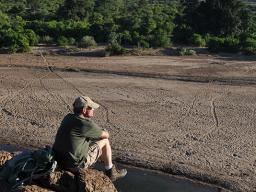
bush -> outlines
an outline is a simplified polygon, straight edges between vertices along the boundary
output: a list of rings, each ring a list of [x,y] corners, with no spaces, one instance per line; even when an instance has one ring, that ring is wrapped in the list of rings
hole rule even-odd
[[[238,52],[240,49],[240,40],[238,38],[232,37],[228,37],[224,39],[224,44],[223,51],[232,52]]]
[[[190,41],[191,44],[199,47],[205,47],[206,45],[206,41],[205,40],[200,34],[194,33],[191,38]]]
[[[47,35],[48,36],[44,36],[40,37],[40,41],[39,39],[40,43],[52,44],[54,42],[53,38]]]
[[[207,46],[211,38],[211,36],[208,32],[204,37],[204,38],[206,45],[204,46]]]
[[[187,25],[183,24],[182,25],[178,25],[174,30],[173,35],[173,41],[176,43],[188,44],[190,42],[190,38],[193,34],[193,31],[191,27]]]
[[[217,52],[221,50],[222,50],[222,48],[224,45],[224,40],[223,38],[215,37],[211,37],[209,40],[208,44],[208,48],[210,52]]]
[[[90,47],[96,47],[97,45],[97,44],[94,39],[94,37],[90,36],[84,36],[81,40],[79,44],[79,47],[87,48]]]
[[[116,42],[115,42],[108,44],[108,45],[105,50],[106,56],[111,55],[121,55],[126,53],[127,51],[126,49],[121,46],[121,45]]]
[[[39,38],[38,37],[34,32],[34,31],[30,29],[26,29],[28,30],[25,30],[25,34],[28,40],[29,40],[29,44],[33,46],[33,45],[37,45],[38,43]]]
[[[146,40],[142,39],[139,41],[138,40],[138,45],[137,43],[138,48],[149,48],[150,46],[150,45]]]
[[[17,17],[10,19],[7,15],[3,14],[0,11],[0,21],[1,19],[0,26],[0,46],[5,50],[10,53],[21,52],[25,52],[30,51],[28,36],[25,34],[24,25],[24,21],[21,17]]]
[[[194,55],[192,56],[197,55],[196,51],[192,49],[182,48],[178,50],[178,54],[181,56],[189,56]]]
[[[255,39],[253,38],[248,37],[248,39],[247,37],[243,43],[242,41],[242,50],[247,54],[255,54],[256,52],[256,37]]]
[[[23,52],[27,52],[30,51],[29,42],[29,41],[24,34],[18,33],[14,31],[10,31],[10,32],[7,38],[9,38],[9,45],[7,47],[9,53]]]
[[[75,38],[71,37],[69,38],[68,39],[69,45],[75,45],[76,41]]]
[[[169,35],[164,31],[159,29],[158,31],[151,36],[154,38],[150,39],[150,43],[149,41],[151,47],[162,47],[166,48],[171,46],[171,42],[170,35]]]
[[[60,36],[64,36],[69,38],[72,37],[77,38],[75,39],[80,39],[87,34],[88,34],[89,26],[89,22],[86,20],[77,21],[69,20],[58,21],[54,20],[48,21],[35,20],[33,21],[27,21],[26,23],[26,27],[27,29],[31,29],[37,34],[40,36],[48,36],[52,37],[56,39]]]
[[[69,45],[69,41],[68,38],[67,38],[64,36],[60,36],[57,40],[57,45],[60,46],[68,46]]]
[[[209,51],[213,52],[217,52],[221,51],[226,52],[238,52],[240,49],[240,43],[239,39],[238,39],[234,37],[228,37],[224,38],[218,37],[211,37],[208,43],[208,47]]]

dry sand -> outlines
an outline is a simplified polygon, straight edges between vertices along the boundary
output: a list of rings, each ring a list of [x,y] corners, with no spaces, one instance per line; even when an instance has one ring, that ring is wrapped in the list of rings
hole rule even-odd
[[[96,99],[102,106],[95,112],[95,121],[100,125],[110,131],[115,160],[121,162],[180,175],[217,185],[232,191],[256,191],[256,144],[255,140],[256,132],[255,126],[256,94],[256,59],[247,57],[225,57],[213,56],[179,57],[158,56],[152,57],[101,57],[103,58],[60,56],[46,56],[48,65],[39,54],[16,54],[14,55],[0,55],[0,105],[2,109],[0,117],[0,144],[10,144],[16,146],[34,148],[53,143],[56,132],[61,120],[71,107],[73,99],[82,93]]]

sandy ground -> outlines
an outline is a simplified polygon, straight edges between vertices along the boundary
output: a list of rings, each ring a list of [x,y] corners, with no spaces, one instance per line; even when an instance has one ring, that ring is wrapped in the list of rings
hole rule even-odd
[[[256,131],[255,127],[256,123],[255,115],[256,105],[256,60],[252,57],[221,57],[217,56],[173,57],[162,56],[148,57],[97,57],[46,56],[48,65],[39,54],[17,54],[13,55],[0,55],[0,102],[1,106],[0,125],[0,143],[26,147],[40,147],[47,144],[52,144],[58,127],[65,114],[69,112],[73,99],[80,94],[88,95],[97,100],[102,106],[96,111],[95,120],[103,127],[110,130],[115,159],[121,162],[180,175],[217,185],[223,188],[233,191],[256,191]]]

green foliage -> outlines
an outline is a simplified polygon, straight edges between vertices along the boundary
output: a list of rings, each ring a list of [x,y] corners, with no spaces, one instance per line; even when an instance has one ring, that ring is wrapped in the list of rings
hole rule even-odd
[[[243,50],[246,52],[254,53],[254,42],[255,38],[250,35],[256,33],[256,15],[251,11],[254,9],[246,7],[240,0],[184,0],[180,1],[144,0],[41,0],[22,0],[18,1],[12,0],[0,0],[0,47],[8,48],[12,51],[27,51],[27,42],[31,45],[36,45],[39,38],[41,43],[51,44],[56,43],[62,46],[78,44],[77,45],[83,47],[93,46],[97,43],[109,43],[107,50],[111,50],[111,54],[121,54],[125,50],[122,46],[129,47],[149,48],[152,47],[170,47],[173,43],[178,43],[203,47],[209,44],[209,50],[214,51],[222,51],[235,52]],[[181,54],[189,52],[183,50]]]
[[[75,45],[76,43],[76,39],[72,37],[69,37],[68,39],[69,45]]]
[[[206,45],[206,41],[205,40],[200,34],[194,33],[191,38],[190,41],[191,44],[199,47],[205,47]]]
[[[208,45],[209,51],[214,52],[238,52],[240,49],[240,42],[238,38],[230,37],[225,38],[217,37],[211,37],[208,43]]]
[[[103,0],[99,1],[96,1],[95,7],[95,11],[102,14],[105,17],[113,17],[113,15],[117,15],[121,13],[125,6],[125,0]]]
[[[176,43],[189,44],[190,42],[190,38],[194,33],[193,29],[188,25],[186,24],[182,24],[178,25],[174,30],[173,35],[174,36],[173,41]]]
[[[59,46],[63,46],[64,47],[69,45],[69,39],[68,38],[64,36],[61,36],[57,38],[57,45]]]
[[[65,0],[64,5],[60,8],[59,12],[59,16],[60,18],[78,20],[82,19],[87,18],[89,17],[92,11],[94,6],[95,0]]]
[[[192,49],[182,48],[178,50],[178,54],[181,56],[193,56],[197,55],[196,51]]]
[[[55,40],[51,37],[47,35],[48,36],[41,36],[39,42],[41,43],[52,44],[54,41]]]
[[[55,18],[58,10],[61,5],[62,3],[63,5],[64,0],[26,0],[25,7],[26,5],[26,14],[24,15],[23,16],[28,19],[46,19]]]
[[[0,46],[5,48],[8,52],[12,53],[19,52],[26,52],[30,50],[29,46],[29,42],[28,38],[25,33],[24,26],[24,20],[20,17],[16,17],[13,19],[11,19],[6,15],[0,12]]]
[[[248,37],[243,41],[241,47],[242,45],[242,50],[247,54],[255,54],[256,52],[256,37]]]
[[[109,43],[105,50],[106,54],[106,56],[111,55],[121,55],[126,53],[127,51],[126,49],[116,42],[111,42],[113,43]]]
[[[162,47],[166,48],[170,46],[171,46],[171,40],[170,35],[165,31],[160,29],[156,31],[155,32],[153,35],[152,39],[150,39],[150,43],[152,47]]]
[[[187,6],[187,9],[185,9],[185,13],[184,20],[188,25],[192,27],[194,31],[198,33],[203,34],[209,33],[217,36],[222,35],[226,36],[235,35],[239,35],[240,31],[246,30],[245,28],[248,16],[248,12],[244,3],[240,0],[206,0],[199,3],[197,2],[193,9]],[[185,1],[189,3],[189,0]]]
[[[134,45],[138,47],[168,47],[171,43],[172,33],[175,26],[174,24],[174,20],[178,12],[176,5],[172,4],[150,4],[144,2],[143,7],[138,6],[133,8],[130,12],[122,16],[120,16],[115,20],[118,26],[118,33],[123,34],[121,37],[121,42],[125,42],[125,44]]]
[[[0,11],[2,11],[13,17],[18,16],[20,16],[26,19],[51,19],[56,17],[56,14],[61,4],[63,4],[64,0],[18,0],[20,1],[10,0],[6,1],[4,0],[0,0]]]
[[[34,31],[30,29],[26,29],[25,32],[25,34],[26,36],[29,41],[29,45],[33,45],[31,46],[36,45],[37,45],[39,40],[38,36],[36,35]]]
[[[96,47],[97,45],[97,44],[92,36],[84,36],[79,43],[79,47],[87,48],[92,47]]]
[[[72,37],[78,40],[79,40],[84,36],[88,34],[89,26],[89,24],[87,20],[76,21],[72,20],[58,21],[54,20],[46,22],[37,20],[29,22],[26,23],[26,28],[31,29],[37,34],[40,36],[49,36],[55,38],[56,40],[59,36]]]
[[[20,33],[18,33],[14,31],[9,31],[9,33],[6,37],[7,39],[6,44],[10,53],[21,52],[26,52],[30,51],[29,42],[29,41],[26,37],[26,36]]]
[[[238,38],[232,37],[226,37],[224,40],[224,48],[223,46],[224,51],[233,52],[238,52],[240,49],[240,40]]]

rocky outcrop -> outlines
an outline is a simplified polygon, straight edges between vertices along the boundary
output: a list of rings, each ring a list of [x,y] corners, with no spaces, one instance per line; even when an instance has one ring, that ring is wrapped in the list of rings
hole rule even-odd
[[[13,192],[50,192],[50,191],[52,192],[52,190],[51,190],[44,188],[41,187],[36,185],[32,185],[28,186],[25,186],[18,189]]]
[[[0,167],[4,165],[6,161],[11,159],[13,156],[13,154],[5,151],[0,151]]]
[[[111,181],[103,172],[92,169],[82,169],[76,174],[66,171],[58,170],[43,177],[35,181],[28,186],[24,186],[19,188],[14,192],[50,192],[54,191],[61,192],[96,192],[94,191],[101,192],[117,192],[116,188]],[[6,152],[0,152],[0,167],[8,160],[12,158],[13,154]],[[0,188],[5,192],[9,191],[8,186],[4,182],[0,182]]]
[[[55,191],[70,192],[95,192],[93,191],[102,192],[117,192],[113,184],[109,178],[103,174],[103,172],[92,169],[81,169],[79,173],[75,175],[72,173],[65,171],[54,171],[56,172],[50,174],[47,178],[41,179],[36,182],[41,186],[42,186],[46,187]]]

